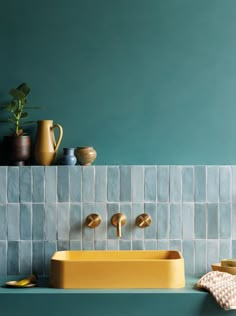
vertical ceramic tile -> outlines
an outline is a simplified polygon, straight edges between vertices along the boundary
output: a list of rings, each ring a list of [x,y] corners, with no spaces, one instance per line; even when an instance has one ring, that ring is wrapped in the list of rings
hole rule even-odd
[[[132,248],[132,241],[130,240],[119,240],[119,250],[131,250]]]
[[[82,198],[83,202],[93,202],[94,200],[94,167],[92,166],[86,166],[82,168]]]
[[[123,227],[122,225],[122,234],[121,239],[130,240],[131,238],[132,228],[134,224],[134,220],[132,216],[132,212],[131,203],[124,203],[120,204],[120,212],[124,214],[126,217],[126,223]]]
[[[33,202],[38,203],[44,202],[44,190],[45,192],[44,183],[44,167],[42,166],[33,166],[32,169],[32,177],[33,185],[32,200]]]
[[[105,166],[96,166],[95,169],[95,201],[98,202],[106,202],[107,200],[107,167]]]
[[[23,202],[31,202],[32,200],[32,188],[31,190],[32,180],[31,167],[27,166],[19,168],[19,183],[20,197],[20,201]]]
[[[144,250],[144,240],[132,240],[132,250]]]
[[[6,204],[0,204],[0,240],[6,240],[7,238],[7,215]]]
[[[169,202],[169,166],[157,166],[157,201],[160,202]]]
[[[69,240],[58,240],[57,243],[57,247],[58,251],[65,251],[70,249],[70,244]]]
[[[192,203],[183,203],[182,208],[182,217],[183,235],[183,240],[190,239],[192,240],[194,237],[194,204]]]
[[[157,235],[157,210],[156,203],[145,203],[144,206],[145,213],[149,214],[152,220],[152,222],[150,226],[145,228],[144,231],[144,239],[155,239]]]
[[[208,204],[207,207],[207,238],[210,239],[218,239],[219,236],[218,231],[218,204]]]
[[[144,175],[143,166],[132,166],[132,172],[131,170],[132,176],[132,201],[136,203],[143,202],[144,200]]]
[[[144,240],[144,246],[145,250],[156,250],[157,248],[157,240]]]
[[[182,225],[181,206],[181,204],[170,204],[170,239],[181,239],[182,237],[182,228],[181,230]]]
[[[219,263],[222,259],[231,258],[232,258],[232,244],[231,239],[223,239],[225,240],[220,240],[219,243]]]
[[[194,228],[195,238],[198,239],[205,239],[206,237],[207,218],[206,204],[201,204],[195,203],[194,206]]]
[[[211,264],[219,262],[219,244],[218,240],[212,240],[208,239],[207,242],[207,271],[211,271]]]
[[[57,196],[58,202],[68,202],[69,200],[69,167],[67,166],[58,166],[57,169]]]
[[[130,202],[132,199],[132,194],[131,175],[131,166],[120,166],[120,201],[125,202]]]
[[[7,242],[5,241],[1,241],[0,239],[0,259],[1,257],[0,264],[0,275],[6,275],[7,273]]]
[[[195,166],[194,169],[195,175],[194,192],[194,196],[195,202],[206,202],[206,167],[204,166]]]
[[[106,240],[95,240],[94,245],[94,249],[97,250],[106,250]]]
[[[156,202],[157,186],[157,175],[156,166],[145,166],[144,169],[144,197],[145,201],[150,202]]]
[[[157,238],[160,239],[168,239],[169,237],[169,203],[158,203],[157,206]]]
[[[236,239],[236,203],[232,203],[232,218],[231,227],[232,239]]]
[[[193,167],[189,166],[187,166],[182,168],[182,201],[185,202],[193,202],[194,200],[194,185],[193,174]]]
[[[169,243],[169,249],[172,250],[177,250],[181,252],[182,252],[182,241],[180,240],[171,240],[170,238]]]
[[[7,182],[7,197],[8,203],[19,203],[19,167],[8,167]]]
[[[17,241],[8,241],[7,254],[7,274],[10,275],[17,275],[19,272],[19,242]]]
[[[110,239],[117,239],[116,231],[116,227],[114,227],[111,223],[111,219],[113,215],[120,212],[120,204],[118,203],[108,203],[107,206],[107,238]]]
[[[19,204],[8,204],[7,207],[7,224],[8,240],[11,241],[15,241],[20,239],[19,228],[20,230],[20,209]]]
[[[95,229],[94,230],[94,239],[98,241],[99,240],[103,240],[107,239],[107,216],[106,203],[95,203],[94,205],[94,209],[95,213],[99,214],[101,218],[101,224]]]
[[[181,195],[182,190],[181,177],[181,167],[179,166],[170,166],[170,202],[181,202]]]
[[[82,241],[80,240],[70,240],[70,249],[73,250],[81,250],[82,248]]]
[[[26,203],[28,204],[20,204],[20,239],[23,240],[32,240],[32,204]]]
[[[220,202],[231,202],[231,168],[228,166],[220,166],[219,172],[220,178],[220,183],[219,198]]]
[[[195,275],[197,276],[201,276],[206,273],[206,240],[195,240]]]
[[[188,275],[193,275],[194,273],[195,258],[194,253],[194,241],[192,240],[183,240],[183,255],[185,263],[185,273]]]
[[[33,213],[32,232],[32,236],[33,240],[43,240],[44,238],[44,204],[33,204]]]
[[[45,239],[48,240],[56,240],[57,238],[57,207],[55,203],[46,203],[45,206]]]
[[[6,188],[7,190],[7,167],[0,166],[0,189],[1,187],[0,192],[0,203],[6,203],[7,192]]]
[[[232,184],[232,202],[235,203],[236,203],[236,166],[231,166],[231,170]]]
[[[33,241],[32,254],[32,271],[38,275],[43,275],[44,273],[44,242],[42,241]]]
[[[107,250],[119,250],[119,240],[117,239],[108,239],[107,242]]]
[[[133,203],[132,206],[132,217],[134,220],[132,227],[132,239],[135,240],[139,240],[144,239],[144,229],[140,228],[135,224],[135,220],[137,217],[139,215],[144,213],[144,205],[141,203]]]
[[[207,201],[210,203],[217,203],[219,199],[219,167],[217,166],[207,166]]]
[[[94,250],[94,241],[84,240],[82,240],[82,250]]]
[[[94,229],[92,229],[86,226],[85,221],[87,216],[93,213],[95,213],[94,208],[94,203],[83,203],[82,208],[82,241],[94,241]]]
[[[29,240],[25,241],[20,241],[20,248],[19,263],[20,265],[19,270],[20,274],[24,274],[29,275],[32,273],[32,242]]]
[[[50,271],[50,260],[53,255],[57,250],[57,244],[55,240],[53,241],[45,241],[44,244],[44,269],[45,275],[49,275]]]
[[[118,166],[108,166],[107,171],[107,198],[109,202],[118,202],[120,199],[120,170]]]
[[[82,228],[81,209],[81,204],[70,204],[70,240],[81,240],[82,235]]]
[[[46,166],[45,169],[45,202],[48,203],[55,203],[57,200],[57,167],[55,166]]]
[[[232,240],[232,258],[236,258],[236,240]]]
[[[219,238],[222,239],[227,239],[231,237],[231,204],[229,203],[225,203],[223,204],[219,204]]]
[[[169,240],[165,240],[165,239],[163,240],[158,240],[157,243],[157,249],[160,250],[168,250],[169,248]]]
[[[69,204],[67,203],[58,203],[57,206],[58,224],[57,222],[58,228],[58,240],[69,240],[69,227],[70,223],[69,212]]]
[[[82,172],[82,168],[79,166],[70,166],[69,169],[69,187],[70,201],[73,202],[80,202],[81,200],[81,186]]]

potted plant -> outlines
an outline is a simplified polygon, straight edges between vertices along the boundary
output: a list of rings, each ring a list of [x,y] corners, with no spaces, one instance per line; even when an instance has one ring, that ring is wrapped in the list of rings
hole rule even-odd
[[[27,120],[29,115],[27,111],[28,109],[37,107],[31,107],[26,103],[28,102],[27,97],[31,90],[29,86],[25,83],[21,83],[17,88],[10,89],[9,93],[12,97],[12,100],[7,104],[1,107],[3,109],[9,114],[9,117],[5,119],[0,121],[1,122],[9,123],[11,126],[12,134],[8,136],[4,136],[4,145],[7,162],[8,164],[20,166],[25,164],[25,162],[29,160],[31,155],[31,139],[30,135],[25,134],[23,128],[27,124],[31,124],[34,122]]]

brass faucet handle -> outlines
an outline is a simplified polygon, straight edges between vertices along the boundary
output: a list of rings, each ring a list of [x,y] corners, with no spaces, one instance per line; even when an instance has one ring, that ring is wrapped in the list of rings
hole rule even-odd
[[[86,221],[85,221],[87,226],[90,228],[95,228],[99,226],[101,222],[101,218],[98,214],[94,213],[92,214],[91,214],[86,217]]]
[[[149,214],[143,213],[144,214],[140,214],[136,219],[136,225],[141,228],[144,228],[150,226],[152,221],[151,216]]]

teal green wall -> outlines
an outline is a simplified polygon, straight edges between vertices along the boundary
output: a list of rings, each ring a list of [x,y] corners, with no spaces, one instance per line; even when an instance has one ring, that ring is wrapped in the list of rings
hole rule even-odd
[[[99,154],[95,164],[236,164],[236,21],[235,16],[236,0],[66,0],[6,0],[0,4],[0,103],[5,101],[8,89],[25,81],[32,87],[31,102],[43,108],[31,115],[35,119],[52,119],[64,127],[64,135],[62,147],[74,147],[84,145],[93,145]],[[6,127],[0,126],[0,136],[6,134]]]

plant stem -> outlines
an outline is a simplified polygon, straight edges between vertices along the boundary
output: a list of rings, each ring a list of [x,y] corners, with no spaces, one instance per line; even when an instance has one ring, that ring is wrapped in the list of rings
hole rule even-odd
[[[19,122],[21,117],[22,111],[22,105],[21,100],[18,100],[18,110],[19,110],[16,116],[16,135],[18,135],[19,131]]]

